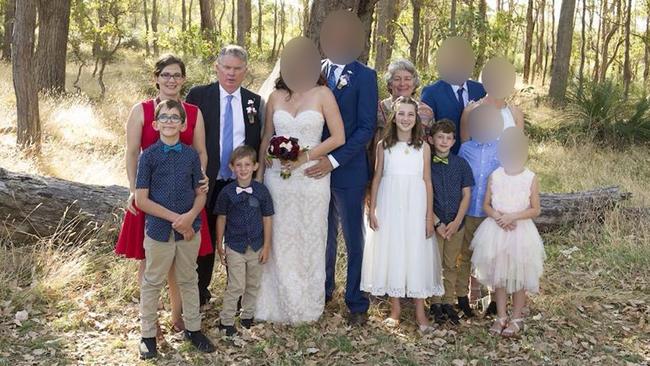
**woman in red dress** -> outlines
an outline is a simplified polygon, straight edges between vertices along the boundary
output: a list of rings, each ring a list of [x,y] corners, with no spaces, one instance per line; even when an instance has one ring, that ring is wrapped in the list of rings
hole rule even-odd
[[[146,100],[134,105],[129,115],[126,128],[127,139],[126,158],[126,169],[129,182],[129,188],[130,194],[127,202],[125,216],[115,249],[116,254],[129,258],[140,260],[140,264],[138,272],[138,283],[141,284],[145,263],[145,254],[143,246],[145,231],[145,214],[136,207],[134,199],[138,156],[142,151],[159,140],[159,133],[153,129],[154,111],[158,102],[168,99],[181,100],[180,93],[185,80],[185,66],[182,60],[172,55],[167,55],[162,57],[155,63],[154,78],[159,93],[155,99]],[[180,136],[181,143],[193,146],[198,152],[204,172],[207,164],[207,153],[205,145],[205,134],[203,117],[200,110],[194,105],[183,102],[187,117],[187,128]],[[168,275],[169,294],[171,305],[172,328],[176,331],[180,331],[184,329],[182,318],[181,300],[173,265]],[[204,209],[201,213],[202,224],[200,232],[201,236],[200,256],[212,253],[209,231],[207,225],[207,217]],[[207,177],[203,177],[203,189],[207,192],[208,187]]]

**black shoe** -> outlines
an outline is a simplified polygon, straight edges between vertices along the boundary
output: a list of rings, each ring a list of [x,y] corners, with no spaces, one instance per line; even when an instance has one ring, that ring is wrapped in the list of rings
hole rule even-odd
[[[228,326],[224,325],[220,322],[219,321],[218,328],[221,331],[225,331],[227,337],[233,336],[237,334],[237,329],[233,326]]]
[[[471,318],[475,316],[475,315],[469,304],[469,300],[467,296],[462,296],[464,297],[459,297],[457,298],[458,302],[458,308],[463,312],[465,317]]]
[[[189,331],[185,330],[185,338],[191,342],[199,351],[206,353],[211,353],[215,351],[215,347],[211,341],[200,331]]]
[[[433,316],[434,320],[437,324],[441,325],[445,323],[447,319],[445,314],[442,311],[442,305],[438,303],[436,304],[432,304],[430,307],[430,315]]]
[[[254,319],[252,318],[248,319],[240,319],[240,325],[244,328],[248,329],[252,327],[254,323]]]
[[[443,304],[441,308],[442,308],[442,312],[446,315],[447,319],[453,324],[456,325],[460,324],[459,318],[456,311],[455,310],[452,305],[448,304]]]
[[[497,306],[495,301],[491,301],[485,311],[483,315],[485,316],[496,315],[497,313]]]
[[[155,358],[157,357],[157,349],[156,340],[155,336],[150,338],[141,338],[139,346],[140,355],[140,359],[145,360]]]
[[[350,313],[348,317],[348,325],[351,326],[362,326],[366,324],[367,322],[367,315],[366,311],[361,313]]]

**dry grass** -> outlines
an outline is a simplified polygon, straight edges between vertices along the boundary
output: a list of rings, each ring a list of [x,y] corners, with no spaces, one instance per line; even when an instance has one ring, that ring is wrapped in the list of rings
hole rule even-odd
[[[532,297],[526,335],[517,341],[495,339],[487,335],[488,320],[474,320],[456,329],[445,327],[432,336],[420,337],[414,330],[412,307],[406,306],[403,326],[391,332],[379,324],[388,311],[388,304],[379,300],[371,308],[371,324],[363,329],[349,329],[343,324],[346,311],[340,292],[317,324],[294,327],[263,325],[233,341],[222,339],[214,331],[226,275],[221,267],[215,271],[214,283],[215,307],[206,313],[205,327],[220,349],[209,357],[195,352],[177,336],[168,335],[157,365],[206,364],[300,365],[305,364],[381,364],[404,365],[431,364],[560,364],[648,364],[650,360],[650,295],[646,292],[650,284],[650,228],[639,224],[640,217],[625,217],[620,210],[606,214],[604,224],[593,223],[544,235],[548,256],[541,294]],[[0,248],[0,364],[138,364],[136,349],[138,340],[136,262],[117,259],[111,252],[116,231],[97,230],[80,242],[60,233],[29,247],[3,239]],[[0,130],[0,164],[3,168],[97,184],[125,184],[123,156],[123,125],[131,105],[145,96],[142,61],[128,57],[117,66],[110,66],[107,73],[108,97],[100,103],[91,99],[99,92],[89,74],[84,74],[81,87],[90,97],[41,98],[41,113],[45,137],[42,157],[37,160],[20,155],[14,147],[15,104],[7,64],[0,65]],[[633,193],[632,206],[649,206],[650,148],[630,147],[623,153],[582,144],[567,146],[548,141],[533,143],[529,167],[540,175],[543,191],[573,191],[615,184]],[[531,122],[541,125],[554,122],[556,112],[525,97],[522,101]],[[30,318],[18,326],[14,321],[15,313],[27,309]],[[339,262],[338,275],[346,273],[343,252]],[[169,324],[169,311],[162,311],[163,324]],[[255,76],[252,83],[261,83],[261,77]]]

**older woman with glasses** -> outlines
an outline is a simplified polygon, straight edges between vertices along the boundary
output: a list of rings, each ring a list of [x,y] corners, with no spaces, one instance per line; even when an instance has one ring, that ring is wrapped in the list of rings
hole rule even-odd
[[[129,258],[140,260],[140,266],[138,272],[138,284],[142,281],[145,253],[143,245],[145,233],[145,214],[136,207],[134,200],[136,175],[138,158],[141,152],[159,139],[159,134],[152,126],[156,105],[162,101],[170,99],[180,101],[182,88],[186,78],[185,65],[181,59],[172,55],[164,55],[155,63],[153,77],[158,93],[154,99],[145,100],[134,105],[128,117],[126,128],[126,171],[129,183],[129,190],[130,194],[126,206],[126,210],[120,233],[115,248],[116,254]],[[205,144],[205,135],[203,118],[200,110],[194,105],[182,102],[186,117],[186,129],[180,134],[180,140],[185,144],[193,146],[199,154],[203,171],[207,163],[207,154]],[[184,330],[180,294],[172,266],[168,275],[169,294],[171,305],[171,314],[172,328],[175,332]],[[199,256],[206,255],[212,253],[209,230],[206,225],[201,225],[201,241]],[[201,222],[207,222],[205,210],[201,212]],[[206,192],[208,188],[207,177],[201,182]],[[158,337],[162,336],[162,331],[158,326]]]
[[[390,97],[379,102],[377,114],[377,130],[368,151],[371,167],[374,171],[375,155],[375,149],[377,144],[382,138],[393,102],[400,96],[408,96],[415,97],[418,88],[420,84],[420,79],[417,71],[413,63],[405,59],[398,59],[390,63],[384,78]],[[427,105],[419,101],[418,113],[420,117],[426,132],[429,130],[433,122],[434,117],[432,109]]]

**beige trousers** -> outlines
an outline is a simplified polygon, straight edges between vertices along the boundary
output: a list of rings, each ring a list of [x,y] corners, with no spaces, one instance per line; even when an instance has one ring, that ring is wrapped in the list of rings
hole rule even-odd
[[[241,304],[242,308],[241,319],[251,319],[254,317],[257,295],[259,290],[262,272],[262,265],[259,261],[259,255],[262,249],[255,251],[249,246],[244,254],[237,252],[226,246],[226,260],[228,268],[228,282],[226,290],[224,294],[222,309],[220,316],[221,325],[230,326],[234,325],[237,308],[238,299],[242,297]]]
[[[456,300],[456,293],[455,288],[458,275],[458,264],[457,260],[460,253],[464,237],[464,232],[465,228],[464,226],[449,239],[444,239],[436,233],[436,237],[440,253],[440,257],[442,266],[443,280],[445,294],[441,297],[433,297],[433,303],[455,304]]]
[[[469,289],[471,270],[471,258],[473,253],[470,249],[471,242],[478,227],[482,223],[485,218],[481,217],[466,216],[465,220],[463,241],[458,259],[458,274],[456,282],[455,291],[457,297],[463,297],[468,295]]]
[[[196,263],[201,237],[198,231],[191,241],[181,240],[175,242],[173,232],[167,242],[160,242],[146,236],[144,241],[145,259],[145,268],[140,291],[140,313],[142,338],[156,337],[156,324],[158,317],[157,313],[160,291],[164,284],[171,266],[175,264],[175,275],[180,290],[185,328],[190,331],[200,330],[201,322],[199,310],[198,277],[196,270]]]

